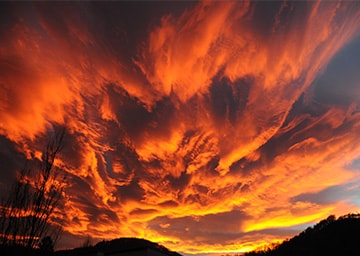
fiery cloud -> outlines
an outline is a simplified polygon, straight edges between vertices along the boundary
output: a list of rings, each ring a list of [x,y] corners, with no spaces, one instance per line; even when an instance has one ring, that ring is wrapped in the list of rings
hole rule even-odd
[[[109,239],[121,236],[143,237],[159,242],[172,249],[187,253],[203,254],[211,252],[241,252],[290,236],[306,225],[332,214],[342,214],[359,209],[358,191],[360,146],[359,77],[357,73],[359,51],[360,7],[358,2],[291,2],[205,1],[177,3],[138,3],[122,2],[96,3],[2,3],[0,29],[2,37],[0,44],[0,143],[1,183],[9,184],[20,164],[38,157],[46,134],[59,126],[65,127],[67,132],[64,149],[57,163],[58,168],[68,175],[64,202],[57,217],[63,220],[65,232],[60,247],[79,246],[87,234],[96,239]]]

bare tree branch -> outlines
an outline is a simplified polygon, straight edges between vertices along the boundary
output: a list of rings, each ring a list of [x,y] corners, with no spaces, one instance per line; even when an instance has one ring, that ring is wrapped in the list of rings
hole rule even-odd
[[[49,141],[42,155],[42,161],[40,167],[36,169],[23,169],[20,173],[8,196],[2,200],[0,211],[0,244],[7,245],[21,245],[30,248],[35,248],[41,238],[45,237],[49,231],[50,226],[49,222],[54,212],[60,201],[62,192],[62,185],[64,179],[59,182],[57,173],[54,167],[54,162],[58,154],[62,148],[65,131],[63,129],[55,134]],[[59,235],[59,228],[57,228],[56,235],[52,241],[56,241]],[[30,182],[30,177],[33,177],[34,181]]]

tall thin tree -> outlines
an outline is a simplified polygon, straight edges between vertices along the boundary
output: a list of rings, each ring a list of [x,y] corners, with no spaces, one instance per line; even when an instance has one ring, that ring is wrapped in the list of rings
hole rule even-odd
[[[42,155],[41,164],[39,168],[24,168],[19,174],[15,183],[12,187],[7,197],[2,200],[0,214],[0,244],[7,245],[20,245],[29,248],[34,248],[38,244],[39,240],[48,234],[50,226],[50,220],[54,212],[60,201],[63,187],[64,176],[60,178],[54,167],[54,162],[63,145],[64,130],[62,130],[51,137]]]

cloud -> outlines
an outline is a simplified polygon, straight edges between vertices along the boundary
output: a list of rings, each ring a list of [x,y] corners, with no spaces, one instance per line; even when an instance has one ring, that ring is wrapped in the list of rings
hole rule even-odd
[[[229,240],[234,240],[243,236],[241,229],[242,224],[245,219],[250,217],[240,211],[236,210],[233,211],[201,216],[188,216],[177,218],[172,218],[165,216],[158,217],[148,222],[149,228],[161,234],[170,238],[173,238],[184,246],[191,248],[191,246],[197,246],[206,247],[206,245],[217,244],[227,244]]]
[[[296,232],[291,230],[333,214],[343,214],[357,209],[354,191],[348,184],[359,179],[355,162],[359,157],[359,115],[357,63],[360,18],[358,2],[241,2],[206,1],[202,2],[178,2],[141,3],[143,8],[133,3],[11,3],[1,4],[0,29],[3,38],[0,44],[0,160],[9,171],[0,175],[1,184],[7,184],[22,161],[38,161],[48,133],[60,126],[66,128],[64,147],[55,166],[68,175],[65,188],[65,200],[59,208],[58,217],[62,219],[66,236],[64,246],[70,244],[68,237],[76,237],[78,241],[89,235],[98,240],[124,236],[144,237],[186,253],[225,252],[240,252],[281,239]]]
[[[353,183],[348,183],[350,184],[332,186],[316,193],[309,193],[301,194],[291,199],[292,202],[310,202],[322,205],[323,204],[327,204],[336,203],[337,201],[344,200],[349,200],[357,194],[359,189],[357,185]]]
[[[15,144],[4,136],[0,136],[0,165],[2,166],[2,170],[3,170],[0,174],[1,176],[0,180],[2,184],[1,188],[4,189],[3,193],[5,193],[6,189],[6,185],[9,185],[7,181],[11,181],[15,180],[16,176],[16,170],[23,168],[26,163],[26,158],[19,152]]]

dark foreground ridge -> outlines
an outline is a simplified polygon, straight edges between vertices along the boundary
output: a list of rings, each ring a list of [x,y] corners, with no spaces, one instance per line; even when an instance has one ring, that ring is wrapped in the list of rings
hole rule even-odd
[[[356,256],[360,255],[360,214],[348,214],[337,219],[332,215],[321,221],[313,227],[309,227],[298,235],[277,245],[274,245],[267,249],[263,250],[258,250],[253,252],[249,252],[244,255],[249,256],[257,256],[261,255],[272,256],[322,256],[337,255]]]
[[[175,252],[169,250],[165,247],[153,242],[144,239],[130,238],[120,238],[109,241],[104,241],[100,242],[94,246],[90,246],[78,248],[67,250],[63,250],[54,252],[50,250],[48,251],[43,251],[39,249],[30,249],[25,247],[17,246],[0,246],[0,255],[3,256],[116,256],[128,255],[141,256],[182,256]]]
[[[109,241],[100,242],[94,246],[92,246],[81,248],[77,248],[70,250],[64,250],[55,252],[54,256],[85,256],[118,255],[141,255],[174,256],[182,256],[175,252],[170,251],[165,247],[153,242],[144,239],[130,238],[120,238]]]

